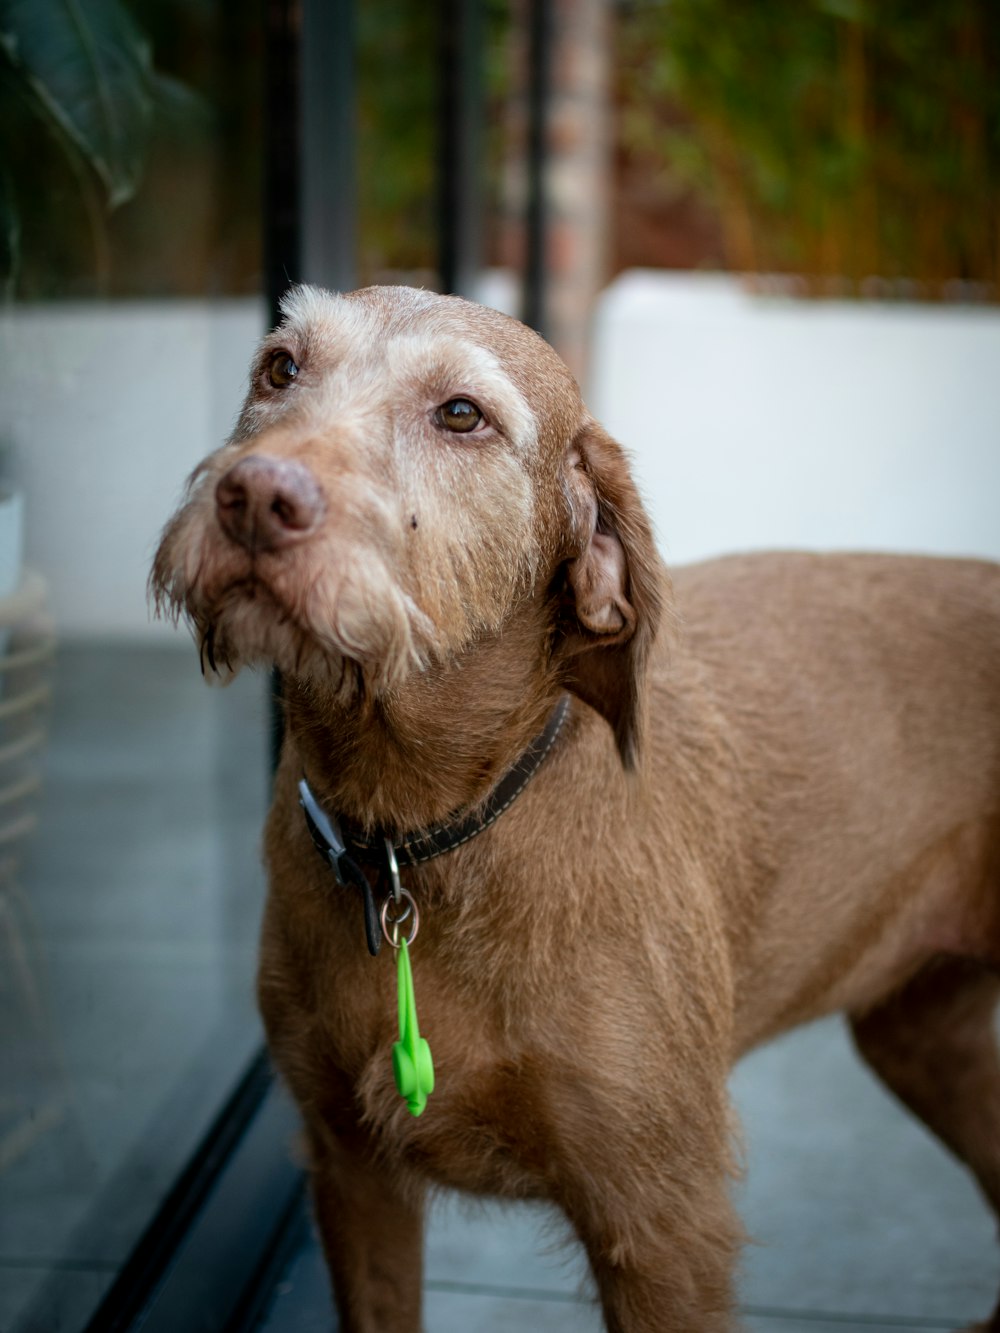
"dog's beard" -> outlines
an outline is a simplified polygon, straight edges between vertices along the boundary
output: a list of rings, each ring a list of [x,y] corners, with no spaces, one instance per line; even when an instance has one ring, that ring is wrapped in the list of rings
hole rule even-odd
[[[187,622],[198,646],[203,674],[227,684],[243,667],[272,666],[289,675],[319,683],[345,697],[361,692],[376,694],[395,687],[442,655],[434,624],[393,580],[381,559],[372,552],[320,561],[313,552],[284,558],[273,567],[209,534],[197,549],[179,523],[166,532],[151,574],[151,591],[157,613]]]
[[[299,622],[258,583],[254,588],[245,583],[232,586],[208,607],[196,609],[185,607],[184,613],[197,644],[203,675],[227,683],[244,667],[275,667],[283,673],[306,678],[320,679],[340,692],[349,686],[352,675],[347,657],[332,643],[326,643]]]

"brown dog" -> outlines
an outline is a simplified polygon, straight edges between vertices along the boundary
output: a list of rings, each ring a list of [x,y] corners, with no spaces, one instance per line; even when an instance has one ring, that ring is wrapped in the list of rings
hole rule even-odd
[[[266,840],[272,887],[263,933],[259,996],[274,1057],[300,1104],[309,1136],[317,1213],[345,1333],[402,1333],[420,1328],[422,1201],[428,1186],[556,1202],[586,1246],[610,1331],[687,1333],[733,1327],[731,1277],[741,1233],[727,1194],[731,1169],[727,1071],[738,1055],[792,1025],[845,1009],[866,1061],[974,1172],[991,1205],[1000,1210],[1000,1072],[993,1026],[1000,958],[1000,570],[983,562],[863,556],[757,555],[682,569],[672,595],[622,450],[588,415],[569,372],[540,338],[515,321],[456,298],[378,287],[344,297],[301,288],[286,301],[284,323],[264,341],[234,438],[200,466],[155,558],[154,591],[193,623],[206,668],[223,674],[249,662],[277,663],[284,676],[287,733]],[[397,1018],[395,954],[366,950],[362,900],[390,895],[391,873],[354,873],[389,834],[422,922],[411,953],[421,1029],[433,1048],[438,1083],[422,1116],[411,1115],[392,1082]],[[296,787],[305,776],[316,799],[314,824],[332,814],[353,832],[340,882],[315,849]],[[419,833],[442,823],[451,849],[421,861]],[[670,412],[650,386],[650,419]],[[508,806],[474,837],[476,816]]]

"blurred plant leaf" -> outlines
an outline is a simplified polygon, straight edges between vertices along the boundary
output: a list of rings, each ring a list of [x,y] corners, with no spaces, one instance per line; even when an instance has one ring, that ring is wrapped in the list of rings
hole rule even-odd
[[[212,106],[204,96],[176,78],[154,69],[152,73],[150,88],[153,106],[153,119],[159,129],[171,135],[204,134],[215,126],[215,114]]]
[[[114,208],[130,199],[138,188],[149,139],[153,104],[153,80],[150,47],[119,0],[0,0],[0,47],[48,123],[77,149],[102,181],[108,206]]]

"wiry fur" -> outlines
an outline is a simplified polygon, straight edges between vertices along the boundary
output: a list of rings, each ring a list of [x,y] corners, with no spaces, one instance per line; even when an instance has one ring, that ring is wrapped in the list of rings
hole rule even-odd
[[[345,1333],[411,1333],[419,1327],[422,1200],[429,1186],[551,1201],[562,1208],[589,1255],[609,1331],[704,1333],[733,1327],[732,1272],[741,1234],[727,1195],[732,1159],[726,1072],[740,1053],[793,1024],[845,1009],[867,1061],[973,1170],[989,1201],[1000,1210],[1000,1070],[993,1027],[1000,945],[1000,571],[987,563],[866,556],[759,555],[679,570],[675,604],[622,450],[589,416],[565,367],[537,337],[513,321],[455,299],[401,289],[372,289],[343,298],[303,288],[286,303],[284,324],[264,342],[234,439],[199,468],[158,552],[151,582],[161,603],[191,618],[207,670],[276,661],[285,674],[287,733],[266,839],[272,887],[263,931],[259,993],[272,1051],[302,1109],[311,1145],[315,1203]],[[523,749],[567,687],[576,696],[559,742],[525,792],[487,833],[403,876],[423,911],[412,958],[422,1027],[433,1046],[439,1083],[422,1118],[412,1119],[392,1087],[390,1051],[396,1020],[392,957],[367,957],[358,900],[335,885],[307,835],[294,788],[303,771],[326,806],[365,826],[400,833],[476,806]],[[325,498],[313,532],[277,549],[229,539],[213,499],[218,481],[249,456],[303,463]],[[492,426],[466,438],[433,425],[435,407],[457,395],[475,399]],[[289,389],[270,388],[265,371],[276,348],[293,354],[301,373]]]

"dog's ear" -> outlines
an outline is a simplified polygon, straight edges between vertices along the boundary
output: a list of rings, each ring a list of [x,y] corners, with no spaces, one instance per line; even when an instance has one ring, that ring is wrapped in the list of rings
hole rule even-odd
[[[624,767],[636,768],[643,728],[643,684],[646,662],[661,617],[665,574],[654,542],[651,526],[632,479],[625,451],[588,415],[568,450],[564,483],[570,511],[570,557],[564,565],[554,654],[566,687],[603,715],[611,726]]]

